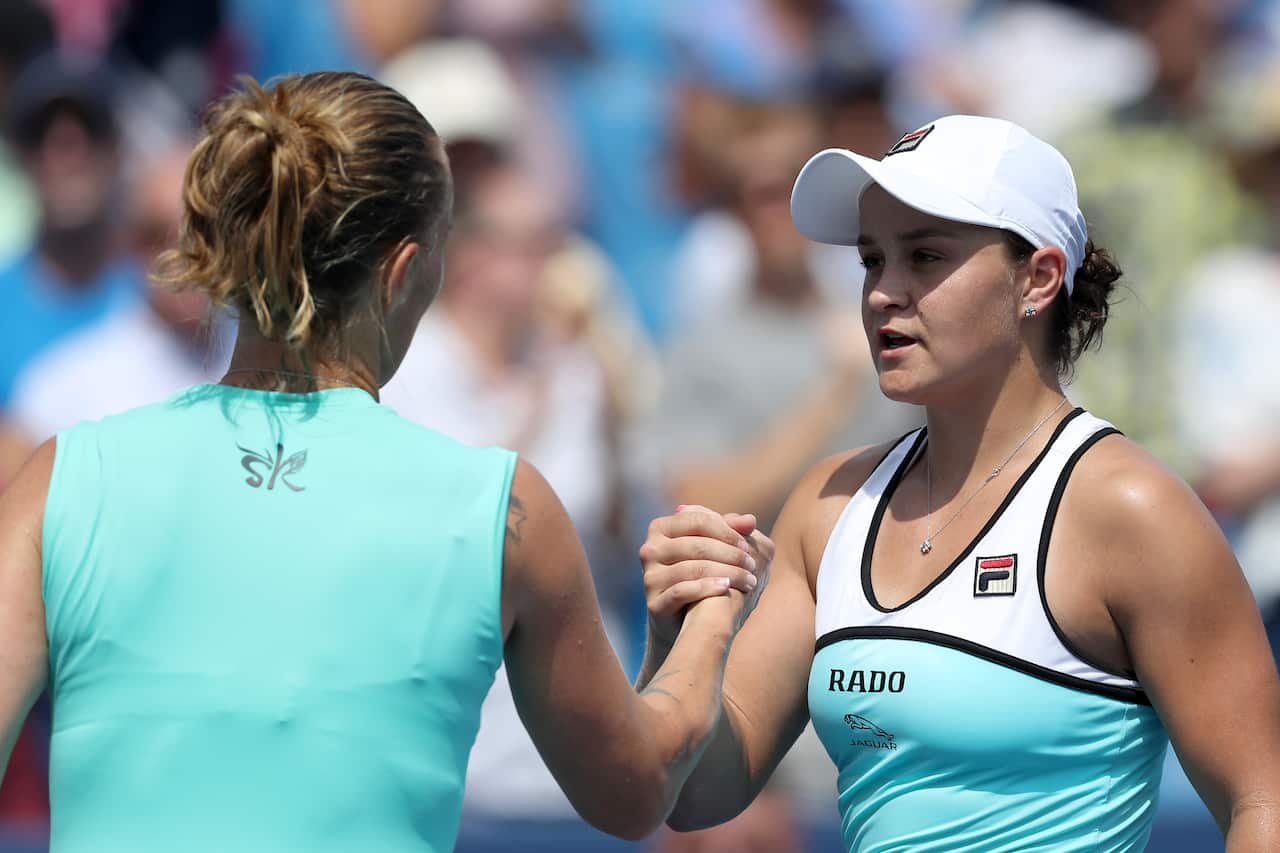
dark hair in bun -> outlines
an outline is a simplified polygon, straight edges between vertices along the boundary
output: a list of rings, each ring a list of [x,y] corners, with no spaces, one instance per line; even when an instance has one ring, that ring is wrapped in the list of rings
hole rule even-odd
[[[1073,290],[1069,297],[1065,287],[1061,289],[1052,306],[1049,348],[1059,375],[1069,376],[1075,363],[1084,352],[1101,344],[1103,328],[1109,316],[1111,296],[1123,272],[1108,251],[1098,246],[1091,239],[1086,242],[1083,262],[1075,272]],[[1035,247],[1021,236],[1005,230],[1005,243],[1014,263],[1025,263],[1035,251]]]

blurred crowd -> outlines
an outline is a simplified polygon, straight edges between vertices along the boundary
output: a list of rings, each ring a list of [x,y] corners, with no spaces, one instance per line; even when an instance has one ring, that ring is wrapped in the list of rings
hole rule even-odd
[[[80,419],[101,417],[222,376],[233,342],[234,320],[199,296],[153,285],[147,271],[178,230],[183,167],[204,107],[246,72],[257,78],[327,68],[360,69],[403,91],[447,141],[458,190],[443,291],[383,399],[404,416],[469,442],[518,449],[548,476],[587,543],[610,634],[625,665],[635,666],[645,626],[635,547],[649,518],[686,502],[758,514],[767,530],[793,482],[818,458],[842,448],[889,439],[917,425],[921,413],[880,397],[858,315],[861,269],[855,249],[809,244],[791,226],[787,199],[794,176],[810,154],[832,145],[879,156],[903,133],[947,112],[1008,117],[1058,145],[1072,162],[1095,240],[1112,250],[1127,274],[1100,352],[1084,358],[1068,394],[1146,446],[1191,483],[1230,536],[1274,636],[1280,629],[1280,194],[1280,0],[300,0],[0,0],[0,487],[36,445]],[[564,818],[573,814],[527,741],[501,674],[486,707],[467,785],[467,820]],[[720,832],[658,839],[661,851],[792,851],[813,815],[834,819],[834,773],[813,738],[805,737],[748,816]],[[48,817],[44,778],[50,711],[40,707],[21,738],[0,794],[0,821],[38,825]]]

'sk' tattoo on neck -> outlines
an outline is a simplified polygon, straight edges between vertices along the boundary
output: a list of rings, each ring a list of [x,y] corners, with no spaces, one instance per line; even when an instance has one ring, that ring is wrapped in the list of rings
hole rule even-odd
[[[506,535],[513,542],[519,545],[522,541],[522,526],[528,517],[521,501],[513,492],[509,497],[509,504],[506,525]]]
[[[304,491],[306,487],[293,484],[288,478],[299,473],[307,461],[307,449],[302,450],[285,457],[283,445],[277,442],[274,455],[270,451],[259,453],[237,444],[237,448],[245,453],[241,460],[241,466],[251,475],[244,480],[250,487],[259,488],[265,481],[267,490],[273,490],[278,480],[294,492]],[[261,470],[255,469],[255,465],[263,466]],[[264,478],[265,474],[269,474],[269,479]]]

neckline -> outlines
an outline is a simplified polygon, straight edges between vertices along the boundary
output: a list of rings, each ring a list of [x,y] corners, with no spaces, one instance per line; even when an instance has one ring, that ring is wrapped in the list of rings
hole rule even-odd
[[[216,383],[204,383],[188,389],[187,394],[198,397],[207,395],[233,399],[260,400],[274,406],[290,408],[300,408],[313,407],[321,403],[327,406],[338,404],[347,405],[378,404],[377,400],[366,390],[355,386],[344,386],[318,389],[310,392],[287,392]]]
[[[1065,429],[1076,418],[1085,410],[1076,406],[1059,423],[1041,451],[1013,485],[1005,497],[970,541],[957,555],[954,560],[920,591],[899,605],[892,607],[882,607],[875,594],[871,574],[872,560],[880,526],[889,504],[911,462],[917,455],[927,435],[927,427],[921,428],[911,447],[900,462],[878,501],[864,544],[861,566],[861,580],[865,598],[872,607],[883,614],[898,612],[919,601],[951,575],[969,556],[995,525],[1054,446]]]

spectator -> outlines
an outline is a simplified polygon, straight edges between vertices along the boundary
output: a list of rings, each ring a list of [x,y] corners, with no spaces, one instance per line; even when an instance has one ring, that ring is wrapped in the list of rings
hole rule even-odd
[[[54,36],[53,24],[42,7],[31,0],[12,0],[0,5],[0,115],[7,115],[10,89],[15,77],[31,59],[52,48]],[[23,250],[32,238],[32,224],[37,218],[37,205],[30,186],[5,141],[0,141],[0,265],[7,263],[14,254]]]
[[[795,480],[816,460],[842,446],[858,446],[876,437],[901,433],[913,423],[913,410],[884,401],[875,390],[867,344],[855,311],[859,280],[856,252],[845,250],[843,310],[819,288],[811,262],[813,247],[791,225],[788,203],[793,178],[807,155],[820,145],[820,127],[811,112],[787,108],[765,110],[756,126],[724,144],[726,161],[736,164],[738,188],[727,227],[739,227],[748,244],[745,263],[729,264],[743,279],[725,286],[742,297],[707,306],[673,343],[666,362],[666,382],[655,430],[664,468],[681,473],[665,485],[676,502],[723,506],[733,504],[756,514],[767,531]]]
[[[180,104],[187,115],[198,114],[207,102],[221,94],[231,82],[237,47],[227,24],[224,0],[189,0],[179,5],[163,0],[132,0],[116,15],[111,54],[119,62],[137,66],[137,73],[154,78]],[[131,80],[129,89],[137,88],[139,84]]]
[[[14,84],[10,100],[10,128],[19,156],[40,200],[41,214],[34,247],[0,272],[0,298],[6,309],[0,313],[0,412],[8,406],[15,378],[32,357],[57,340],[104,317],[110,310],[136,298],[141,277],[135,262],[120,255],[115,224],[119,186],[119,159],[110,72],[102,66],[56,54],[46,54],[29,65]]]
[[[508,166],[499,166],[472,184],[470,195],[457,198],[454,229],[447,255],[445,285],[435,307],[424,318],[397,374],[383,389],[382,400],[405,417],[474,446],[497,445],[516,450],[541,470],[560,496],[597,567],[611,554],[609,514],[618,480],[609,420],[610,403],[605,371],[587,342],[550,334],[539,307],[545,304],[544,283],[553,260],[566,246],[567,235],[536,186]],[[574,814],[519,723],[505,672],[501,668],[482,709],[481,728],[469,767],[465,810],[485,817],[565,818]],[[606,626],[616,647],[622,646],[626,622],[618,601],[607,594],[621,586],[617,577],[597,576]],[[635,575],[629,571],[623,579],[635,585]]]
[[[686,331],[690,322],[738,303],[749,295],[760,259],[743,208],[739,185],[746,181],[760,185],[785,183],[794,177],[775,164],[769,178],[749,178],[757,168],[753,146],[766,148],[765,160],[778,158],[768,150],[796,146],[804,139],[879,157],[898,137],[887,114],[884,76],[874,72],[861,75],[824,78],[819,87],[819,114],[802,102],[762,103],[735,99],[723,93],[702,92],[703,105],[715,103],[722,116],[713,138],[721,140],[717,148],[709,148],[686,168],[703,176],[716,175],[716,189],[707,195],[721,202],[694,217],[675,259],[671,326],[676,332]],[[781,241],[804,247],[805,264],[822,297],[834,305],[856,304],[860,260],[853,248],[800,242],[788,219],[777,230],[761,234],[766,246]]]
[[[1041,136],[1055,137],[1111,109],[1131,102],[1150,90],[1156,62],[1145,40],[1107,14],[1103,0],[1067,2],[1060,0],[1018,0],[1014,2],[982,3],[956,35],[940,45],[932,60],[903,66],[906,87],[918,102],[913,109],[929,116],[950,110],[997,116],[1016,122]],[[1048,45],[1071,45],[1072,62],[1062,62],[1058,51],[1044,49]]]
[[[1280,383],[1276,382],[1275,367],[1280,358],[1280,185],[1280,65],[1241,79],[1220,97],[1222,124],[1244,184],[1265,206],[1270,234],[1265,246],[1236,245],[1206,255],[1179,287],[1185,292],[1176,339],[1178,346],[1177,376],[1179,435],[1191,457],[1193,477],[1198,493],[1223,524],[1263,611],[1273,648],[1280,651],[1280,428]]]
[[[1174,351],[1185,276],[1205,253],[1257,234],[1260,220],[1236,184],[1225,157],[1213,144],[1208,111],[1215,64],[1228,45],[1229,4],[1204,3],[1199,0],[1146,0],[1112,5],[1148,42],[1158,62],[1153,85],[1143,97],[1111,112],[1100,125],[1067,139],[1063,149],[1075,168],[1082,208],[1098,232],[1107,234],[1131,288],[1106,328],[1106,344],[1097,357],[1083,360],[1071,388],[1072,395],[1100,416],[1115,422],[1131,437],[1180,472],[1189,474],[1190,459],[1179,444],[1173,403],[1176,380]]]
[[[514,155],[523,168],[533,173],[557,208],[569,214],[585,235],[606,252],[647,331],[660,338],[666,331],[671,258],[687,218],[671,187],[666,151],[672,107],[673,56],[663,28],[667,2],[636,3],[632,0],[589,0],[569,4],[560,0],[534,0],[519,4],[488,1],[451,4],[451,23],[463,32],[477,35],[498,45],[515,72],[526,107],[520,114],[520,149]]]
[[[505,63],[494,49],[478,39],[456,38],[420,42],[398,53],[380,69],[378,76],[384,83],[400,91],[430,120],[444,142],[455,184],[455,195],[466,198],[474,180],[505,160],[509,160],[520,141],[519,92]]]
[[[442,0],[274,0],[268,3],[257,0],[224,0],[224,17],[241,41],[249,71],[260,80],[283,74],[328,69],[365,70],[376,67],[397,53],[435,30]]]
[[[230,350],[230,327],[215,329],[207,297],[197,292],[177,293],[153,282],[144,299],[116,310],[101,321],[64,338],[34,358],[17,377],[10,409],[12,420],[34,445],[76,423],[159,401],[191,385],[216,381],[225,369]],[[142,269],[175,241],[181,217],[181,187],[189,147],[184,145],[140,166],[131,187],[127,225],[129,245]]]

